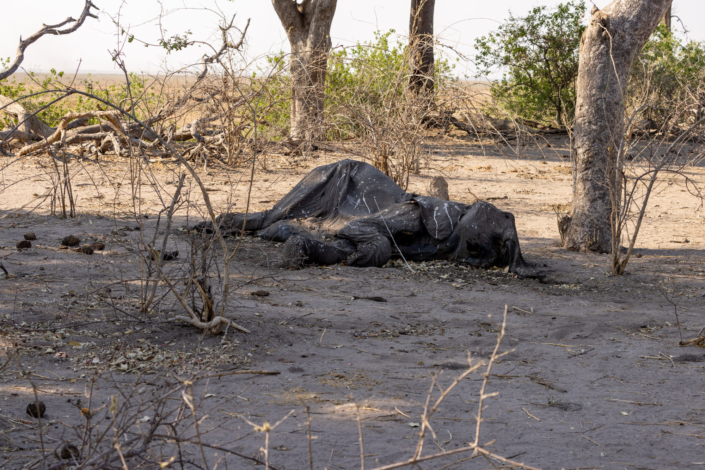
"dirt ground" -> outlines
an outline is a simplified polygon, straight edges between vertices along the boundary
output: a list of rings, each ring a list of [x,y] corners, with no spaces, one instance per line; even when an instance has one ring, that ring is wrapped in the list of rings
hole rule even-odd
[[[610,256],[562,251],[554,211],[572,199],[567,138],[549,137],[549,145],[528,148],[484,147],[456,136],[432,139],[425,171],[412,178],[410,190],[424,193],[432,175],[441,174],[448,180],[451,199],[469,203],[481,198],[514,213],[525,259],[547,273],[543,281],[517,278],[500,270],[478,270],[448,263],[391,263],[383,268],[317,267],[287,271],[277,267],[283,246],[246,238],[231,264],[236,291],[228,313],[251,334],[229,330],[226,337],[200,334],[193,326],[165,321],[184,310],[169,296],[147,315],[135,311],[142,267],[139,240],[151,238],[161,197],[168,201],[180,168],[173,161],[150,161],[154,177],[132,191],[128,161],[96,164],[81,160],[72,164],[79,217],[66,220],[48,215],[48,203],[39,197],[47,192],[50,168],[47,159],[26,160],[2,169],[0,211],[0,259],[11,277],[0,274],[0,361],[7,364],[0,372],[0,463],[6,469],[39,468],[41,441],[52,451],[64,441],[76,442],[85,418],[75,400],[92,394],[90,410],[106,405],[129,389],[146,398],[157,392],[156,376],[183,377],[197,370],[215,377],[194,384],[202,441],[260,459],[265,437],[249,424],[275,423],[294,410],[269,436],[269,463],[279,469],[309,469],[306,405],[311,414],[313,468],[348,469],[361,467],[357,414],[359,409],[366,468],[402,461],[412,456],[433,375],[444,388],[467,367],[467,355],[486,361],[494,348],[504,309],[508,305],[506,335],[499,351],[509,351],[493,368],[487,390],[498,394],[486,401],[480,441],[495,453],[539,468],[678,469],[705,466],[705,349],[679,346],[680,337],[674,313],[676,303],[684,340],[694,338],[705,324],[704,211],[680,183],[663,184],[653,199],[626,275],[610,276]],[[423,455],[454,450],[474,440],[481,375],[474,374],[461,381],[440,406],[431,423],[435,434],[427,437]],[[346,155],[321,153],[293,162],[282,157],[269,157],[266,171],[258,167],[252,195],[252,211],[268,208],[310,170]],[[245,207],[249,170],[199,169],[218,208]],[[500,462],[458,454],[416,465],[425,469],[500,468]],[[103,241],[107,247],[89,256],[58,248],[60,239],[72,233],[85,241]],[[169,245],[183,255],[166,265],[176,273],[189,261],[186,231],[178,230]],[[41,440],[37,422],[25,414],[25,406],[34,400],[33,383],[47,408]],[[257,465],[212,448],[205,448],[210,466],[222,459],[235,469]],[[180,228],[202,219],[197,213],[180,211],[175,225]],[[28,231],[36,234],[33,248],[19,252],[14,246]],[[240,370],[276,371],[278,375],[227,375]],[[705,183],[704,169],[693,168],[690,177]],[[148,218],[134,217],[135,206]],[[198,190],[188,185],[194,201]]]

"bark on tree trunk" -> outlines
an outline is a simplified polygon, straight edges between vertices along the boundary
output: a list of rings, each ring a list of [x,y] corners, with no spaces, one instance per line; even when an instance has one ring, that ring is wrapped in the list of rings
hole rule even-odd
[[[670,5],[667,9],[663,19],[664,23],[670,32],[672,29],[672,8]]]
[[[338,0],[303,0],[300,4],[293,0],[272,0],[273,5],[286,31],[291,47],[290,71],[292,83],[291,128],[290,134],[293,139],[305,141],[319,140],[323,137],[324,129],[322,121],[324,106],[324,88],[328,54],[331,48],[330,29]]]
[[[322,120],[324,108],[324,90],[327,61],[327,53],[330,49],[330,40],[324,53],[318,50],[311,51],[306,46],[292,45],[292,52],[290,68],[292,83],[291,122],[291,137],[298,140],[320,140],[324,131]]]
[[[594,7],[590,22],[581,39],[574,138],[573,167],[573,200],[571,218],[563,234],[564,247],[571,250],[611,252],[611,224],[613,205],[611,194],[619,195],[622,163],[617,155],[624,137],[625,128],[624,111],[624,100],[630,67],[638,54],[663,17],[672,0],[616,0],[601,11]],[[615,197],[615,205],[619,205],[619,197]]]
[[[423,94],[432,94],[434,86],[434,20],[435,0],[411,0],[410,16],[409,59],[410,70],[409,91],[416,96]]]

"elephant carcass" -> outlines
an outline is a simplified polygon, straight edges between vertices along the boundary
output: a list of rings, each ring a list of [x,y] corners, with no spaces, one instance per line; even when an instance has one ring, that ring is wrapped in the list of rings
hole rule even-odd
[[[393,258],[400,257],[410,261],[451,260],[482,268],[497,266],[523,277],[536,277],[537,273],[522,257],[513,215],[483,201],[469,205],[406,192],[380,171],[367,163],[351,160],[345,160],[315,168],[270,210],[247,214],[226,213],[216,219],[222,233],[233,235],[245,232],[264,239],[285,243],[285,256],[289,263],[300,265],[329,265],[343,262],[348,266],[381,267]],[[213,231],[211,223],[202,223],[196,229]]]

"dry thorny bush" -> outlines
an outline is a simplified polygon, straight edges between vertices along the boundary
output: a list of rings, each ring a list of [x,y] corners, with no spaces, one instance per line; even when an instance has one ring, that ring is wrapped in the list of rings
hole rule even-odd
[[[22,426],[23,434],[33,436],[38,445],[31,449],[40,453],[40,457],[27,461],[24,468],[31,469],[39,468],[55,470],[64,468],[87,469],[132,468],[189,468],[214,469],[236,459],[243,459],[276,470],[280,462],[270,461],[270,449],[276,445],[270,434],[297,410],[292,410],[273,424],[265,421],[260,424],[249,421],[241,414],[232,414],[251,426],[251,430],[239,433],[225,424],[213,426],[207,418],[211,410],[206,403],[208,380],[236,374],[276,374],[275,372],[244,370],[212,374],[202,370],[184,374],[169,372],[145,375],[140,374],[126,385],[106,368],[97,371],[87,380],[84,396],[70,401],[82,418],[82,425],[71,425],[58,418],[43,420],[41,415],[30,421],[22,421],[0,414],[0,418],[12,426]],[[388,470],[469,453],[456,463],[479,457],[486,459],[490,464],[532,470],[531,466],[505,458],[487,448],[495,442],[481,442],[481,432],[486,400],[498,394],[488,390],[493,364],[511,351],[499,352],[505,332],[507,312],[506,306],[502,323],[492,354],[486,361],[468,356],[467,369],[444,386],[441,382],[441,372],[433,373],[421,414],[418,437],[413,453],[408,459],[376,468],[376,470]],[[458,449],[424,454],[424,447],[430,438],[438,440],[433,428],[434,414],[459,383],[472,374],[481,374],[478,404],[474,424],[467,433],[475,436]],[[27,380],[34,395],[34,406],[40,407],[40,384],[43,379],[24,366],[21,356],[11,356],[0,370],[16,367],[12,373]],[[263,434],[263,444],[248,454],[232,450],[232,444],[250,432]],[[310,468],[314,468],[312,448],[315,438],[308,405],[304,403],[307,431],[305,444],[308,449]],[[99,406],[94,399],[95,388],[107,385],[117,392],[104,404]],[[356,404],[361,469],[365,469],[364,438],[360,421],[360,405]],[[214,443],[210,437],[219,430],[226,430],[233,441]],[[4,437],[4,447],[31,450],[15,443],[8,437]],[[48,427],[61,428],[59,440],[48,436]],[[207,388],[196,391],[196,385],[205,383]]]
[[[681,181],[690,195],[697,199],[701,207],[705,195],[688,170],[702,164],[705,157],[705,151],[689,144],[705,142],[705,134],[703,130],[702,101],[705,91],[702,80],[695,90],[683,84],[683,92],[666,101],[662,99],[655,101],[649,89],[650,82],[644,79],[643,88],[629,89],[632,109],[625,116],[626,136],[614,139],[615,143],[613,150],[616,180],[607,177],[612,205],[612,273],[619,275],[624,273],[635,245],[647,208],[650,197],[665,188]],[[658,123],[646,117],[655,106],[662,112],[667,109],[669,118]]]

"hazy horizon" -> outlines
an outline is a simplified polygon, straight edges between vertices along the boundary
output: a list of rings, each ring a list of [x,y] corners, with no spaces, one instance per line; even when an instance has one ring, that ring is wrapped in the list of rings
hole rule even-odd
[[[119,37],[113,21],[119,21],[123,29],[143,41],[155,43],[160,39],[158,23],[166,30],[166,37],[190,31],[192,39],[219,44],[218,14],[228,18],[235,16],[235,26],[242,28],[250,17],[251,23],[246,39],[245,56],[252,58],[289,49],[285,33],[269,1],[242,1],[204,0],[198,3],[185,0],[166,0],[162,2],[167,10],[160,20],[160,4],[155,0],[101,0],[98,20],[88,18],[83,26],[73,34],[64,36],[45,36],[27,48],[22,66],[26,70],[44,74],[53,68],[71,75],[75,72],[107,75],[119,73],[108,53],[118,47],[117,39],[124,40],[125,36]],[[497,27],[511,12],[516,16],[523,16],[532,8],[539,5],[554,6],[561,2],[557,0],[536,1],[506,0],[498,2],[436,2],[435,31],[441,41],[467,57],[472,57],[474,41]],[[331,34],[334,47],[370,41],[374,38],[374,32],[393,29],[403,36],[408,29],[408,0],[339,0]],[[0,57],[14,57],[19,36],[27,37],[37,31],[43,23],[57,23],[68,16],[79,17],[84,0],[27,0],[20,2],[11,2],[5,6],[5,17],[14,19],[0,30]],[[194,46],[169,54],[160,47],[146,47],[136,41],[122,46],[128,70],[140,73],[155,74],[167,68],[172,70],[196,63],[209,49],[204,46]],[[701,0],[675,0],[673,11],[689,29],[688,38],[698,40],[705,40],[705,28],[688,19],[705,18],[705,3]],[[456,75],[473,77],[472,61],[466,60],[455,61],[455,54],[449,53],[449,57],[457,64]],[[611,3],[605,0],[594,0],[599,8]],[[674,17],[674,29],[682,30],[680,21]],[[28,16],[28,4],[34,13]]]

